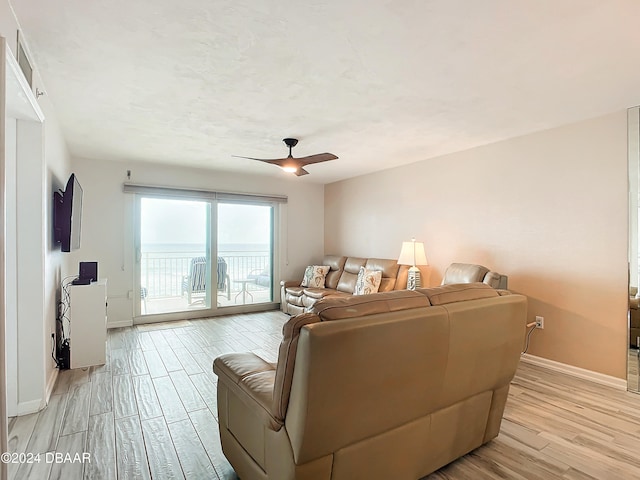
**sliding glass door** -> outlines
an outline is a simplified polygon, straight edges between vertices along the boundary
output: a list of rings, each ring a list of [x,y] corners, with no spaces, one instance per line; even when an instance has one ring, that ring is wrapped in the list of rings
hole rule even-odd
[[[211,282],[206,281],[211,277],[210,234],[211,202],[185,199],[142,197],[140,201],[140,235],[139,256],[140,278],[140,311],[141,315],[170,313],[211,308]]]
[[[137,303],[136,314],[147,319],[157,315],[157,321],[205,316],[226,309],[232,313],[246,311],[253,305],[274,302],[274,227],[276,215],[275,203],[267,202],[238,201],[167,195],[157,196],[137,195],[137,224],[136,239],[138,291],[135,295]]]
[[[217,237],[218,261],[227,265],[225,270],[228,289],[219,291],[222,278],[218,277],[218,300],[223,305],[240,305],[271,302],[273,298],[273,205],[219,202],[218,207],[218,222]]]

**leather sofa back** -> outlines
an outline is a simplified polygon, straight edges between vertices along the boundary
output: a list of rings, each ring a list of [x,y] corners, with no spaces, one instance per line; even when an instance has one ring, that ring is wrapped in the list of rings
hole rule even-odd
[[[337,285],[336,290],[346,293],[353,293],[360,268],[365,265],[367,260],[366,258],[352,257],[347,257],[342,274]]]
[[[284,419],[286,414],[290,395],[290,391],[294,368],[300,331],[303,326],[320,321],[320,319],[317,315],[309,313],[304,313],[292,317],[283,325],[282,339],[279,347],[278,356],[278,360],[274,382],[273,399],[273,415],[279,422],[284,423]]]
[[[313,312],[293,317],[285,324],[275,377],[274,406],[278,420],[285,422],[296,463],[302,463],[339,450],[382,432],[424,417],[437,410],[476,395],[473,418],[479,415],[482,425],[477,433],[479,445],[489,430],[499,428],[502,411],[485,432],[491,405],[491,395],[480,393],[503,388],[505,396],[517,365],[526,323],[526,298],[519,295],[501,295],[486,284],[474,283],[408,291],[404,290],[359,297],[325,298],[314,305]],[[363,420],[362,412],[373,412]]]
[[[344,266],[342,273],[335,289],[342,292],[351,294],[354,290],[360,268],[364,267],[371,270],[377,270],[382,271],[382,278],[378,292],[383,292],[390,291],[395,289],[400,267],[394,259],[365,258],[355,257],[347,257]],[[333,288],[326,282],[327,288]]]
[[[322,265],[330,266],[330,270],[327,274],[325,278],[325,284],[326,288],[335,289],[337,288],[338,282],[342,274],[347,257],[343,256],[328,255],[324,256]]]
[[[326,299],[313,306],[318,313],[305,315],[335,319],[340,321],[316,321],[308,323],[300,330],[285,422],[296,463],[302,463],[341,450],[346,456],[350,445],[429,416],[433,412],[473,397],[473,417],[479,424],[468,425],[475,447],[483,442],[490,418],[492,390],[506,389],[516,369],[525,329],[526,315],[526,299],[519,295],[501,296],[488,286],[480,284],[476,289],[466,289],[457,298],[452,285],[447,297],[454,302],[429,307],[426,294],[421,306],[393,311],[393,297],[374,306],[364,303],[349,306],[344,299]],[[351,307],[367,314],[349,318]],[[430,293],[432,298],[446,299],[435,288]],[[501,410],[496,424],[488,429],[500,428]],[[414,292],[407,297],[410,301],[422,292]],[[471,300],[475,291],[480,298]],[[415,428],[430,428],[427,424]]]
[[[446,270],[441,285],[461,283],[465,283],[482,282],[496,289],[507,289],[508,276],[491,271],[486,267],[474,264],[456,263],[452,263]]]
[[[311,312],[317,315],[321,321],[341,320],[349,318],[361,317],[375,314],[431,306],[428,298],[423,294],[414,291],[406,290],[401,290],[381,293],[374,295],[365,295],[349,297],[338,297],[326,298],[316,303],[312,308]]]
[[[489,272],[488,268],[480,265],[459,263],[452,263],[446,270],[442,281],[442,285],[449,284],[466,283],[483,282],[485,275]]]
[[[370,295],[327,298],[316,303],[311,312],[293,316],[283,327],[283,336],[280,344],[274,384],[273,406],[274,416],[280,421],[284,421],[287,409],[300,331],[304,326],[321,321],[330,321],[401,310],[429,306],[429,301],[425,295],[406,290]]]
[[[396,260],[381,259],[375,258],[369,258],[364,267],[371,270],[382,271],[382,278],[378,292],[384,292],[394,290],[399,272],[399,266]]]
[[[323,456],[421,417],[427,411],[436,407],[439,395],[435,394],[443,383],[448,349],[446,316],[438,308],[423,307],[415,309],[404,310],[336,321],[314,323],[301,330],[285,424],[296,463],[303,463]]]
[[[424,295],[428,298],[431,305],[441,305],[470,300],[475,300],[485,298],[493,298],[499,296],[501,293],[484,283],[476,282],[474,283],[466,283],[445,285],[438,287],[416,289],[416,292]],[[505,291],[506,294],[510,293]]]
[[[484,278],[483,283],[487,284],[494,288],[499,289],[507,289],[507,285],[508,279],[507,275],[500,274],[496,272],[491,271],[486,274]]]

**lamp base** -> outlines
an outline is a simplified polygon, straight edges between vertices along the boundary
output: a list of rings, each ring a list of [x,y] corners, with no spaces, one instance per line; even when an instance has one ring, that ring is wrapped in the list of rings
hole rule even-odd
[[[407,285],[407,290],[414,290],[417,288],[421,288],[421,277],[420,270],[415,266],[409,268],[408,272]]]

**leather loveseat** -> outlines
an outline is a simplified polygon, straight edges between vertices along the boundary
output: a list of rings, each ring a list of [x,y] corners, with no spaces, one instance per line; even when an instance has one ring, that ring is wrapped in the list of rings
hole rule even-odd
[[[511,379],[516,372],[525,333],[526,297],[496,290],[485,284],[476,283],[346,297],[330,297],[315,303],[311,312],[292,317],[285,323],[277,364],[271,364],[252,353],[225,354],[214,360],[214,371],[218,376],[218,419],[223,452],[242,480],[263,479],[419,479],[498,436]]]
[[[397,260],[389,259],[368,258],[325,255],[321,264],[330,267],[325,279],[325,288],[300,286],[300,280],[288,281],[281,281],[281,311],[293,315],[303,313],[309,309],[318,301],[327,296],[349,296],[353,295],[357,277],[361,266],[371,270],[382,270],[382,279],[378,291],[383,292],[406,288],[407,276],[407,267],[398,265]]]

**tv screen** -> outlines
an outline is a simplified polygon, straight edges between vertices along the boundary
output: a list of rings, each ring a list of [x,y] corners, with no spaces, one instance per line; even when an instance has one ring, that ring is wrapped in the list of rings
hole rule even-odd
[[[54,222],[55,238],[57,242],[61,243],[61,250],[64,252],[69,252],[80,248],[82,207],[82,202],[83,190],[74,173],[70,175],[64,192],[54,193],[55,209],[55,217]]]

